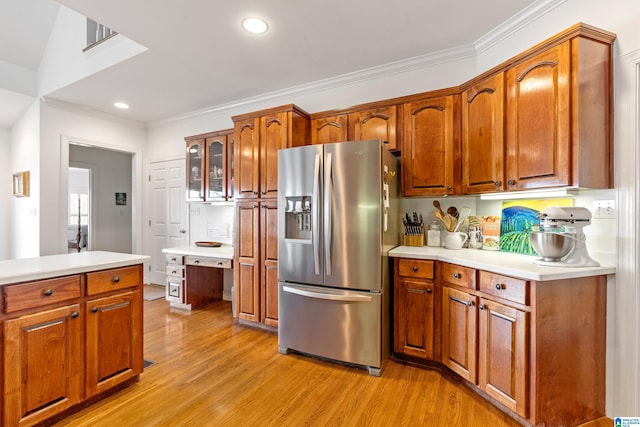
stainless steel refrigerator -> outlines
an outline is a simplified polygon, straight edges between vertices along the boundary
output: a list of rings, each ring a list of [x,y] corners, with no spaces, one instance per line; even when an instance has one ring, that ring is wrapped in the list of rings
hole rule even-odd
[[[399,162],[377,139],[290,148],[278,151],[278,242],[279,314],[278,328],[279,350],[283,354],[290,350],[366,367],[371,375],[380,375],[383,363],[389,356],[391,342],[390,325],[390,274],[388,251],[398,244],[398,193],[400,177]]]

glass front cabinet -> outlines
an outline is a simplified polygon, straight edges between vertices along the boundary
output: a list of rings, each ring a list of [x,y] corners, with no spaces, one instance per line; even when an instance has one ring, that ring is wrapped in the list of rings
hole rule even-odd
[[[186,168],[187,180],[186,197],[187,201],[227,201],[232,200],[234,195],[233,168],[233,128],[185,138],[187,151],[186,156]]]

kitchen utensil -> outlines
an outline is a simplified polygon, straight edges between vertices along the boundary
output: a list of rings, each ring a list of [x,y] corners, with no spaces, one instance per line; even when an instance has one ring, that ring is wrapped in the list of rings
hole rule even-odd
[[[531,243],[535,251],[542,257],[543,261],[559,261],[569,253],[574,248],[575,242],[575,238],[569,236],[562,233],[538,231],[533,231],[530,233]]]
[[[462,232],[448,232],[445,234],[444,247],[447,249],[461,249],[467,240],[468,238],[467,234]]]
[[[447,214],[442,210],[439,200],[434,200],[433,202],[434,208],[435,206],[443,217]]]
[[[435,210],[437,211],[434,211],[434,215],[443,225],[446,231],[452,231],[455,225],[452,225],[452,220],[455,221],[455,218],[454,218],[447,214],[443,214],[439,211]]]
[[[463,207],[460,212],[458,219],[458,222],[454,230],[455,231],[460,231],[461,228],[466,219],[468,218],[471,211],[471,207]]]
[[[459,215],[459,212],[456,207],[452,206],[447,209],[447,213],[451,215],[452,216],[457,219]]]

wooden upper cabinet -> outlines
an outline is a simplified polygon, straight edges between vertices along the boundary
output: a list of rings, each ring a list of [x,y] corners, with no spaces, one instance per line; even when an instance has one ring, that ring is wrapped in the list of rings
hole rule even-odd
[[[235,131],[234,156],[235,198],[277,198],[278,157],[277,150],[309,144],[309,118],[307,113],[293,105],[283,106],[233,117]]]
[[[508,190],[519,190],[555,186],[565,186],[570,184],[571,114],[571,55],[570,42],[565,42],[507,70],[507,167],[506,174]]]
[[[440,97],[410,102],[404,105],[404,136],[402,156],[404,196],[441,196],[455,193],[454,164],[456,157],[456,145],[459,139],[459,126],[456,118],[459,108],[459,95],[454,95]]]
[[[311,144],[322,144],[346,141],[348,141],[348,128],[347,130],[348,117],[347,113],[333,116],[317,118],[313,118],[311,121]]]
[[[259,190],[259,137],[260,121],[258,117],[253,117],[236,121],[234,126],[235,132],[235,142],[234,146],[235,154],[235,168],[234,172],[235,182],[235,197],[240,198],[257,197]]]
[[[232,129],[228,129],[204,134],[186,137],[187,159],[187,201],[226,201],[233,198],[233,140]]]
[[[394,150],[399,149],[396,136],[397,120],[397,106],[382,107],[349,113],[349,134],[351,140],[363,140],[380,139],[388,150]]]
[[[504,141],[505,94],[504,87],[504,73],[502,72],[485,79],[462,92],[461,102],[462,118],[462,194],[473,194],[500,191],[505,190],[504,175],[504,160],[505,156]]]

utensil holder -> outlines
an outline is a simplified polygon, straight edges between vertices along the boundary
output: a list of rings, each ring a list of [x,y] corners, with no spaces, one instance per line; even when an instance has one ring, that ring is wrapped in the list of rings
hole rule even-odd
[[[406,246],[415,246],[419,247],[421,246],[425,246],[425,241],[424,228],[423,226],[421,230],[422,232],[423,233],[416,235],[409,235],[405,234],[403,237],[403,244]]]

